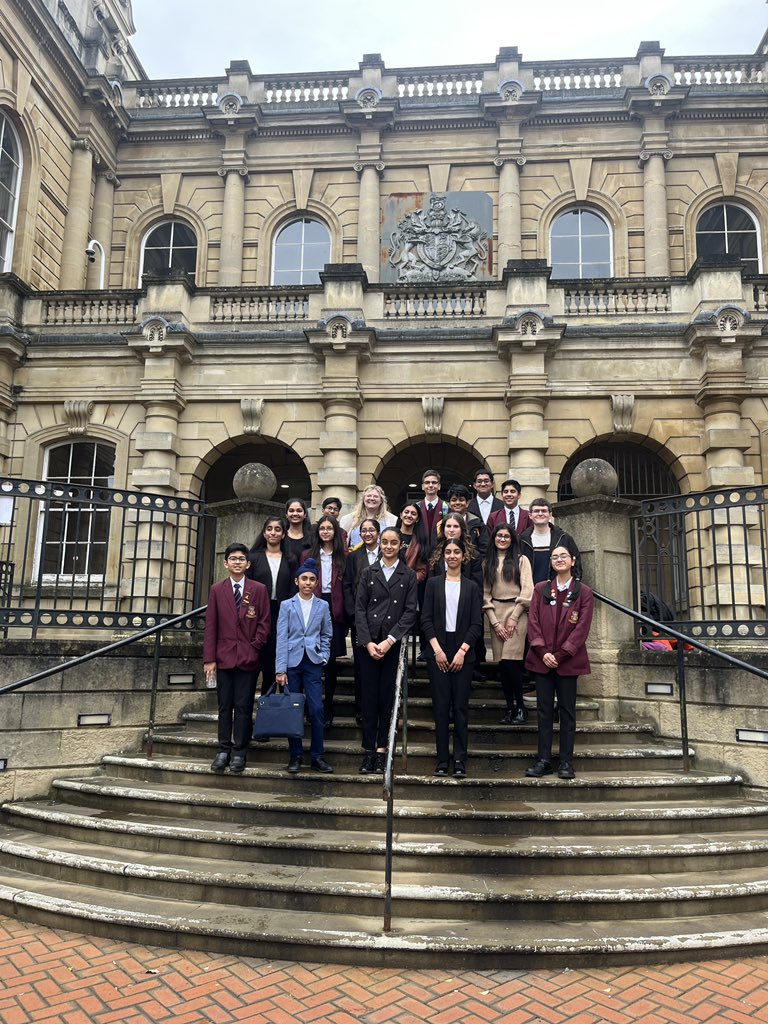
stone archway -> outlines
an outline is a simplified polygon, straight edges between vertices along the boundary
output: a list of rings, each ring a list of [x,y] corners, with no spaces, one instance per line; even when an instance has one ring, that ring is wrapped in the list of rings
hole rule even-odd
[[[561,474],[558,489],[558,501],[564,501],[573,498],[570,482],[572,473],[576,466],[587,458],[598,458],[605,460],[616,470],[619,480],[617,497],[638,501],[661,496],[681,494],[681,490],[674,472],[661,455],[647,446],[631,440],[622,442],[606,441],[594,442],[582,448],[570,457]]]
[[[247,440],[232,439],[231,447],[213,452],[208,460],[209,468],[204,477],[201,496],[207,504],[231,500],[235,498],[232,488],[232,480],[237,470],[248,463],[257,462],[267,465],[275,474],[279,486],[272,500],[282,503],[291,497],[298,497],[310,502],[311,496],[311,482],[309,474],[302,460],[292,448],[273,438],[254,437]]]
[[[440,494],[444,495],[453,483],[462,483],[470,486],[476,470],[484,466],[483,458],[468,445],[457,439],[444,438],[427,441],[421,438],[407,440],[395,448],[383,459],[375,476],[376,483],[384,489],[390,509],[397,513],[407,501],[422,497],[421,478],[425,469],[433,469],[440,473],[442,484]]]

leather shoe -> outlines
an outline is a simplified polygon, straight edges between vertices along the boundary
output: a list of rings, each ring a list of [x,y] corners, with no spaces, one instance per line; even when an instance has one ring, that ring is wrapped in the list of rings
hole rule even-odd
[[[360,768],[359,770],[360,774],[375,774],[375,765],[376,759],[374,753],[366,753]]]
[[[551,762],[541,759],[539,759],[530,767],[526,771],[526,776],[532,778],[540,778],[547,775],[553,774],[553,767]]]
[[[376,774],[384,774],[386,765],[386,760],[387,756],[386,752],[377,752],[375,756],[374,770]]]
[[[500,724],[510,725],[514,723],[513,722],[515,716],[515,712],[509,709],[505,714],[500,721]]]
[[[443,777],[448,775],[448,764],[445,762],[441,762],[437,764],[434,775]]]
[[[572,764],[566,761],[562,761],[559,766],[558,775],[559,779],[575,779],[575,773]]]
[[[328,729],[333,725],[334,717],[335,716],[331,713],[325,715],[323,725],[324,729]]]
[[[231,774],[240,774],[245,770],[246,764],[246,760],[244,756],[235,755],[231,759],[229,769]]]
[[[311,768],[322,773],[333,773],[334,769],[322,756],[311,760]]]
[[[464,762],[460,761],[455,761],[453,775],[457,778],[466,778],[466,771],[465,767]]]
[[[519,725],[526,724],[528,720],[528,712],[523,708],[519,708],[513,717],[510,724],[515,725]]]
[[[229,764],[230,762],[230,756],[228,752],[219,752],[215,757],[210,767],[211,771],[218,774],[223,773]]]
[[[286,770],[290,773],[298,773],[302,766],[303,760],[301,756],[291,756]]]
[[[475,682],[482,683],[486,681],[486,677],[483,673],[478,670],[473,671],[471,679]]]

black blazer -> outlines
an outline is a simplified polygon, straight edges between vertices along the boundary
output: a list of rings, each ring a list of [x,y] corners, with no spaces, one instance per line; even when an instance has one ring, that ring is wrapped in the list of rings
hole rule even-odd
[[[483,563],[480,555],[475,555],[469,563],[463,562],[461,569],[461,575],[475,583],[482,594],[483,584]],[[437,564],[429,569],[428,578],[443,578],[445,574],[444,560],[438,560]]]
[[[381,563],[377,562],[361,571],[358,583],[355,610],[355,621],[358,644],[363,647],[372,642],[377,643],[391,634],[398,642],[416,627],[418,616],[416,574],[400,559],[389,581],[385,578]]]
[[[472,580],[462,575],[457,613],[456,638],[462,637],[461,643],[466,643],[470,649],[465,656],[465,662],[475,661],[475,646],[483,631],[482,600],[478,587]],[[425,657],[434,659],[435,655],[429,642],[435,637],[444,649],[446,642],[446,612],[444,574],[434,576],[427,580],[421,615],[421,627],[427,642],[424,647]]]
[[[354,623],[357,586],[360,574],[364,568],[368,568],[369,564],[367,550],[363,544],[350,551],[347,559],[342,583],[345,615],[350,623]]]
[[[476,496],[468,502],[467,511],[472,514],[480,518],[481,522],[483,522]],[[502,500],[495,496],[494,496],[492,500],[491,510],[489,515],[498,510],[504,507]]]
[[[278,571],[276,585],[276,601],[280,602],[290,598],[296,594],[295,580],[297,573],[297,562],[291,555],[284,553]],[[246,574],[247,577],[263,584],[267,589],[268,594],[271,595],[272,589],[272,576],[266,551],[262,549],[257,551],[251,551],[249,557],[251,564]]]

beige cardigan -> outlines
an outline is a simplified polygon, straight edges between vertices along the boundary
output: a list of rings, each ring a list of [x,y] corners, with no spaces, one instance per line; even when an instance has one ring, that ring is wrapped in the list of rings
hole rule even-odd
[[[498,571],[492,589],[484,582],[483,608],[491,627],[491,640],[494,660],[522,660],[524,656],[524,648],[527,629],[527,611],[533,595],[533,579],[529,560],[522,555],[519,560],[520,574],[520,587],[512,581],[506,582]],[[517,628],[513,635],[504,642],[496,635],[495,626],[499,623],[506,626],[511,622],[517,622]]]

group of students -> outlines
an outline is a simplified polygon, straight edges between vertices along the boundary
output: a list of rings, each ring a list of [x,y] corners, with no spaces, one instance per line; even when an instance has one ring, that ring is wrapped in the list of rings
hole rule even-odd
[[[423,500],[405,503],[398,518],[389,511],[383,490],[375,485],[366,488],[353,512],[341,517],[341,501],[327,497],[317,522],[311,525],[305,501],[290,499],[284,517],[268,516],[253,548],[231,544],[224,556],[229,578],[211,588],[204,654],[206,676],[216,675],[219,710],[219,751],[210,768],[236,774],[244,770],[258,669],[262,674],[262,693],[276,685],[304,692],[311,732],[311,768],[325,773],[334,771],[324,756],[324,731],[333,723],[338,657],[346,653],[346,634],[351,631],[355,678],[355,716],[362,730],[362,775],[384,772],[400,648],[409,633],[420,633],[429,678],[436,735],[436,775],[466,778],[470,692],[473,677],[485,655],[483,636],[485,615],[506,704],[503,724],[520,725],[528,720],[523,698],[525,670],[535,680],[539,731],[538,757],[526,774],[536,779],[555,772],[551,756],[556,696],[560,719],[559,778],[572,779],[577,676],[589,673],[586,643],[592,617],[593,593],[581,580],[580,555],[574,539],[552,522],[552,508],[545,498],[534,498],[527,511],[519,505],[522,488],[516,480],[503,481],[500,500],[493,493],[493,475],[483,468],[473,478],[474,495],[465,485],[450,486],[445,501],[439,497],[440,475],[431,469],[422,474]],[[237,648],[238,630],[245,635],[247,664],[231,666],[232,651],[222,659],[222,645]],[[302,740],[291,740],[287,771],[297,773],[303,765]],[[222,606],[233,613],[222,632]],[[238,687],[235,677],[241,670],[251,678]]]

